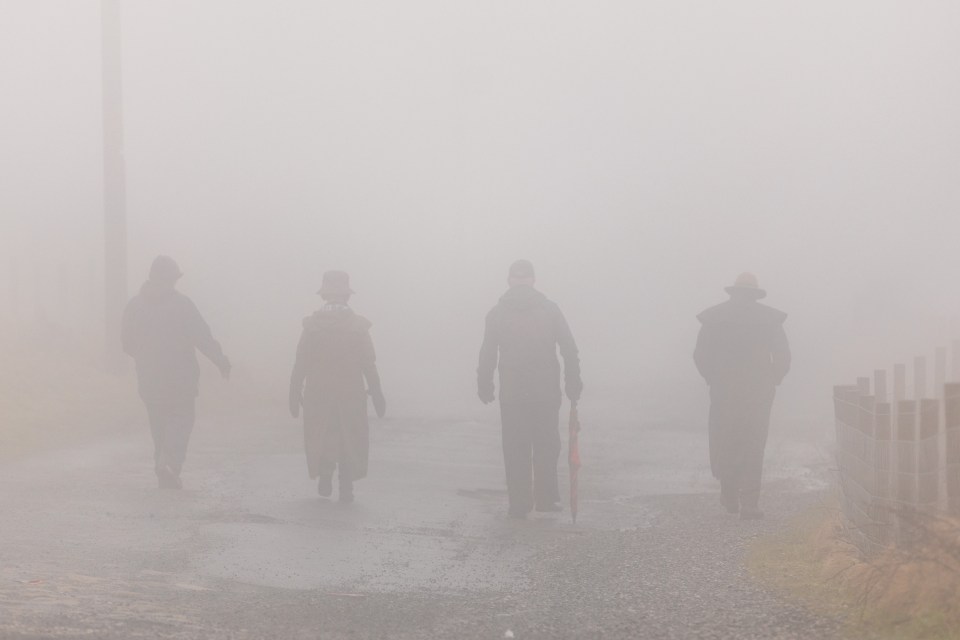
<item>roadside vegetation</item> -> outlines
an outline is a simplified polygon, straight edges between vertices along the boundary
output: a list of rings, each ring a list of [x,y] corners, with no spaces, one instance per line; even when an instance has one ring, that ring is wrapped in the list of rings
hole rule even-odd
[[[753,574],[788,597],[800,601],[817,612],[847,620],[849,637],[888,640],[914,639],[941,640],[960,638],[960,521],[918,516],[908,521],[914,543],[908,548],[890,548],[868,559],[850,541],[841,518],[838,498],[833,498],[807,511],[783,532],[759,539],[750,547],[747,564]]]
[[[132,376],[113,376],[104,372],[97,356],[81,349],[62,347],[39,347],[26,344],[0,346],[0,460],[8,460],[39,451],[76,445],[129,427],[139,416]]]

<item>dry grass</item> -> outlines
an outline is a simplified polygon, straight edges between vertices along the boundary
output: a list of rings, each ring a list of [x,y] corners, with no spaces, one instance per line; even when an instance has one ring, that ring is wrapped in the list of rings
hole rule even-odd
[[[139,417],[139,407],[136,400],[135,384],[131,376],[116,377],[105,374],[94,358],[82,352],[62,349],[55,351],[20,346],[0,348],[0,459],[10,459],[41,450],[69,446],[111,433],[123,428]]]
[[[805,513],[788,532],[760,540],[753,545],[748,560],[751,571],[764,581],[789,596],[822,613],[847,619],[851,637],[888,638],[921,638],[935,640],[960,637],[960,522],[914,516],[917,544],[907,549],[889,549],[868,561],[848,540],[836,500]]]

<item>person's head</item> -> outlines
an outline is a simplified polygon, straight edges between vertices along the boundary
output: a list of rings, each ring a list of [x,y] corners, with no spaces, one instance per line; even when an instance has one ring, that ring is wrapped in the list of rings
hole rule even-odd
[[[346,304],[354,292],[350,287],[349,276],[346,272],[333,270],[325,272],[322,279],[322,285],[318,293],[326,302],[334,302]]]
[[[518,285],[534,286],[536,281],[534,267],[530,261],[520,259],[511,264],[508,274],[508,283],[510,287],[520,286]]]
[[[725,288],[726,292],[734,299],[743,300],[758,300],[766,297],[766,291],[760,288],[757,277],[753,274],[748,272],[744,272],[738,276],[734,285]]]
[[[174,288],[178,280],[182,277],[182,273],[176,262],[168,256],[164,255],[159,255],[153,262],[151,266],[148,279],[151,283],[164,288]]]

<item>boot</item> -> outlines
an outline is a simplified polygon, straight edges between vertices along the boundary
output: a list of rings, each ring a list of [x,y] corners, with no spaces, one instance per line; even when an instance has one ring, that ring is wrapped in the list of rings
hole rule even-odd
[[[333,491],[332,480],[332,471],[330,474],[322,473],[318,479],[318,488],[317,486],[318,494],[322,497],[327,498],[331,496]]]
[[[740,511],[740,502],[738,494],[738,491],[734,490],[729,482],[721,482],[721,489],[720,496],[721,502],[728,513],[735,514]]]

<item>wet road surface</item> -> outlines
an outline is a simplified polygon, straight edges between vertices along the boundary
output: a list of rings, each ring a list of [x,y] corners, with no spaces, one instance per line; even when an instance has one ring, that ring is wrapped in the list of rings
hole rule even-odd
[[[571,526],[568,513],[535,516],[523,523],[507,519],[498,426],[493,414],[481,421],[394,419],[373,424],[371,477],[357,484],[357,503],[348,507],[318,497],[306,474],[297,426],[283,418],[197,425],[181,493],[155,490],[147,428],[86,448],[51,453],[0,467],[0,638],[380,638],[505,638],[508,631],[518,638],[802,638],[835,636],[839,626],[781,600],[748,578],[742,562],[745,546],[754,537],[776,530],[823,489],[825,455],[813,446],[772,436],[767,462],[766,521],[743,523],[721,511],[708,467],[703,432],[650,426],[615,420],[595,421],[585,405],[580,524]]]

